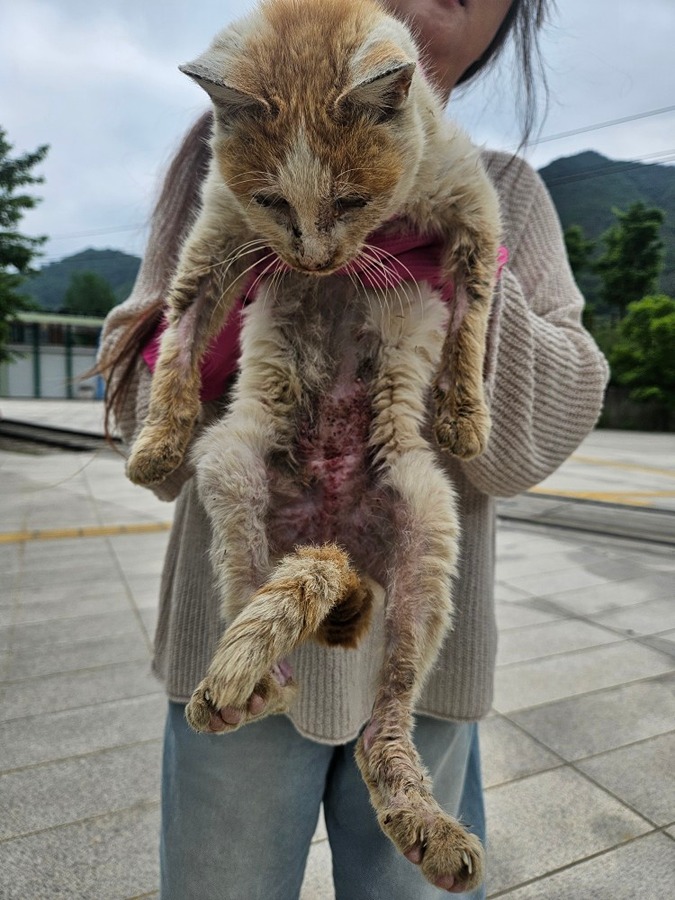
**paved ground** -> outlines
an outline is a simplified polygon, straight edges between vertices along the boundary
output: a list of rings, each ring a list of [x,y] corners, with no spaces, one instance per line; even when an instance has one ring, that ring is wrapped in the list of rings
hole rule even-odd
[[[16,448],[0,450],[2,505],[0,544],[0,897],[12,900],[131,898],[156,897],[159,760],[164,698],[148,671],[159,575],[171,508],[124,481],[120,459],[110,452],[32,454]],[[498,532],[498,607],[500,642],[495,709],[482,727],[490,838],[489,895],[517,900],[670,898],[675,877],[675,565],[672,547],[503,521]],[[669,504],[675,475],[674,438],[602,432],[592,436],[577,455],[607,462],[570,462],[545,485],[546,492],[584,490],[641,495],[641,502]],[[320,828],[312,849],[302,900],[331,900],[329,848]],[[62,427],[88,427],[84,404],[50,407]],[[5,401],[0,401],[3,415],[11,417]]]

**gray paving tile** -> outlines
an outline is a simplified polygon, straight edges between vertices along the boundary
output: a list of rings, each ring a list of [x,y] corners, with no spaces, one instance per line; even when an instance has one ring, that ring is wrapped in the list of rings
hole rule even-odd
[[[20,544],[0,544],[0,570],[3,574],[3,577],[7,577],[18,572],[21,565],[21,556],[19,548]],[[6,526],[3,514],[3,522],[1,527],[0,534],[9,530]]]
[[[675,675],[667,675],[653,680],[621,686],[601,692],[560,701],[543,707],[510,714],[512,718],[528,732],[569,761],[592,755],[671,731],[675,719]]]
[[[148,697],[132,698],[101,704],[97,707],[46,714],[7,722],[0,725],[0,764],[5,771],[93,752],[160,737],[163,731],[166,709],[166,701],[164,695],[153,695]]]
[[[568,536],[564,533],[545,531],[538,526],[528,527],[521,524],[515,525],[507,521],[499,520],[497,529],[496,540],[499,561],[520,558],[524,556],[534,554],[541,555],[558,552],[562,549],[572,549],[578,546],[579,542],[575,537]]]
[[[34,651],[43,647],[102,638],[111,638],[137,631],[140,627],[137,616],[127,603],[127,608],[118,611],[67,618],[54,618],[34,623],[15,625],[11,630],[11,646],[14,651],[21,652],[29,650]],[[5,630],[0,628],[0,642]]]
[[[160,685],[151,673],[149,658],[140,661],[62,674],[16,682],[4,687],[0,686],[0,722],[44,713],[48,713],[94,705],[99,703],[156,693],[161,695]]]
[[[105,563],[109,568],[112,564],[110,550],[104,538],[100,537],[77,537],[48,540],[34,540],[26,542],[23,558],[24,569],[53,572],[68,575],[78,557],[84,556],[90,565]]]
[[[80,498],[65,493],[53,498],[49,504],[45,503],[41,500],[39,508],[37,507],[30,511],[26,519],[26,529],[50,529],[80,527],[90,527],[99,524],[95,509],[90,502],[88,497]]]
[[[154,806],[116,813],[97,819],[53,829],[0,844],[0,870],[3,874],[3,900],[108,900],[118,900],[152,891],[158,887],[158,844],[159,810]]]
[[[666,655],[641,646],[631,641],[623,641],[618,643],[534,661],[529,661],[499,668],[497,672],[494,707],[497,711],[504,713],[562,699],[568,697],[647,678],[673,671],[675,665]]]
[[[495,584],[495,599],[497,603],[514,602],[527,601],[531,599],[531,594],[525,591],[513,587],[505,581],[497,580]]]
[[[555,767],[561,764],[559,757],[547,750],[511,723],[496,714],[480,724],[481,758],[485,788],[490,787]]]
[[[0,776],[0,807],[4,811],[0,821],[0,841],[56,826],[73,823],[83,819],[131,808],[141,803],[157,802],[159,795],[161,751],[161,740],[154,740],[145,744],[113,749],[88,756],[45,765]]]
[[[300,900],[334,900],[335,894],[332,879],[332,860],[328,842],[324,840],[312,845],[309,855],[300,897]]]
[[[510,629],[542,624],[561,620],[561,615],[543,610],[527,603],[511,602],[496,603],[496,617],[500,635]]]
[[[538,553],[527,547],[526,552],[519,554],[511,554],[510,558],[499,557],[497,567],[498,579],[512,583],[517,578],[527,575],[539,575],[563,571],[571,568],[590,567],[603,561],[607,558],[599,551],[572,545],[572,546],[559,546],[555,550],[543,553]]]
[[[638,897],[660,899],[672,896],[675,867],[675,843],[663,834],[652,834],[637,839],[612,851],[508,894],[509,900],[569,900],[573,898],[592,898],[596,900],[634,900]]]
[[[617,642],[621,637],[606,630],[578,620],[562,620],[506,632],[500,635],[498,647],[497,665],[503,665],[550,656],[556,654]]]
[[[143,534],[141,542],[138,535],[115,535],[110,538],[110,547],[125,570],[134,571],[147,571],[151,566],[153,571],[158,574],[160,572],[169,537],[168,532]]]
[[[21,581],[20,607],[28,607],[35,603],[41,604],[52,603],[66,603],[77,600],[92,600],[110,597],[128,597],[126,586],[118,572],[105,574],[89,570],[87,577],[82,577],[79,581],[51,580],[44,577],[34,585],[27,585]]]
[[[646,832],[650,827],[646,822],[577,773],[567,769],[557,769],[488,790],[486,794],[487,815],[490,829],[490,848],[488,868],[488,888],[494,892],[517,886],[521,883],[619,844]]]
[[[562,611],[564,610],[572,614],[586,616],[622,608],[667,596],[672,596],[673,588],[673,576],[669,573],[654,572],[648,576],[603,584],[555,593],[547,593],[547,599]]]
[[[159,595],[160,585],[160,576],[155,574],[147,575],[133,575],[125,575],[127,585],[133,596],[135,601],[139,604],[147,605],[151,602],[156,602]]]
[[[593,621],[629,635],[644,635],[653,634],[675,628],[675,582],[671,596],[636,605],[617,611],[603,613],[592,617]]]
[[[614,750],[593,758],[577,763],[577,767],[658,825],[669,825],[675,817],[675,731],[636,744]]]
[[[534,596],[548,596],[556,593],[605,584],[611,580],[604,576],[584,569],[584,568],[572,566],[558,571],[543,573],[535,573],[510,579],[509,583],[514,587],[521,589]]]
[[[4,678],[9,681],[46,676],[59,673],[124,662],[130,662],[149,658],[149,649],[140,627],[137,631],[117,636],[79,641],[71,644],[59,644],[42,648],[39,654],[31,650],[24,650],[11,654]]]
[[[111,587],[107,592],[101,592],[100,596],[88,597],[72,596],[65,598],[58,596],[55,600],[52,593],[51,599],[42,600],[34,599],[29,603],[18,603],[11,615],[11,610],[0,607],[0,622],[4,627],[11,620],[18,625],[30,624],[55,619],[65,620],[83,616],[90,616],[130,609],[129,597],[123,585]]]
[[[145,607],[140,609],[140,614],[147,633],[151,640],[153,639],[156,629],[158,616],[158,609],[156,605],[151,606],[153,607]]]
[[[81,549],[77,555],[72,556],[70,567],[66,569],[51,570],[47,569],[26,568],[22,574],[20,584],[23,596],[27,594],[38,597],[44,588],[49,596],[55,588],[63,588],[69,590],[64,596],[75,596],[81,592],[87,593],[92,583],[100,585],[109,583],[116,584],[120,581],[119,571],[111,559],[88,559]]]

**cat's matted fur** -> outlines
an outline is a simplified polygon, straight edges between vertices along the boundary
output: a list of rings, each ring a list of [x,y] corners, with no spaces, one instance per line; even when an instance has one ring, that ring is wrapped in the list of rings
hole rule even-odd
[[[155,372],[149,414],[128,461],[129,476],[142,485],[161,482],[183,459],[199,412],[200,360],[240,294],[244,277],[254,261],[260,287],[244,315],[240,371],[228,413],[199,438],[193,452],[199,491],[213,528],[212,562],[220,586],[226,630],[206,676],[186,709],[195,729],[207,730],[216,709],[237,709],[237,726],[267,713],[289,709],[294,687],[285,658],[305,638],[343,647],[355,646],[373,614],[374,582],[385,589],[385,640],[380,683],[369,722],[358,742],[357,759],[383,830],[432,882],[476,886],[483,876],[481,844],[438,806],[412,740],[413,707],[451,621],[450,595],[459,533],[453,488],[440,463],[442,451],[468,459],[484,449],[490,425],[481,387],[486,333],[500,231],[497,199],[472,145],[444,118],[442,106],[420,71],[417,50],[408,29],[371,0],[266,0],[252,15],[222,32],[200,58],[182,68],[208,92],[214,105],[213,160],[203,188],[201,211],[184,244],[168,299],[168,323]],[[386,255],[369,250],[368,236],[374,233],[437,235],[442,241],[441,273],[456,286],[450,308],[427,283],[396,285],[386,274]],[[346,277],[344,267],[356,259],[369,278]]]

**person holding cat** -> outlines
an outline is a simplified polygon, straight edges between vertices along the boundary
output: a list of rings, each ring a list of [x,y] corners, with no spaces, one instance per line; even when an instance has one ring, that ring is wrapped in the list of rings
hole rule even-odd
[[[160,497],[178,502],[164,570],[153,667],[169,695],[162,792],[161,897],[165,900],[191,898],[297,898],[321,802],[333,858],[333,879],[338,900],[439,897],[442,890],[458,894],[465,886],[448,876],[428,885],[414,869],[425,857],[423,841],[402,857],[380,830],[354,760],[354,741],[368,718],[374,665],[368,654],[304,645],[296,670],[301,692],[289,715],[263,718],[228,736],[192,734],[184,719],[184,706],[207,667],[222,628],[213,574],[206,553],[210,528],[187,463],[154,489]],[[493,428],[485,451],[472,460],[451,465],[463,524],[462,558],[455,586],[456,621],[419,701],[414,738],[443,807],[485,837],[476,724],[491,706],[496,640],[493,605],[495,497],[513,495],[539,482],[564,461],[597,421],[607,376],[606,363],[580,323],[582,304],[567,263],[559,223],[542,182],[528,166],[504,154],[485,152],[482,159],[499,196],[504,242],[509,256],[493,298],[484,375]],[[198,209],[200,188],[209,163],[209,113],[190,130],[170,168],[155,212],[147,253],[132,296],[109,315],[102,338],[100,368],[108,375],[108,406],[129,443],[146,416],[150,382],[150,345],[159,325],[178,252]],[[531,100],[537,31],[548,14],[548,0],[391,0],[381,5],[410,26],[424,52],[424,73],[447,103],[452,91],[480,73],[511,39],[516,42],[527,93]],[[238,334],[232,323],[221,332],[202,369],[202,425],[222,413],[237,366]],[[211,729],[218,732],[231,724],[232,709],[222,708]],[[265,697],[253,694],[249,712],[264,713]],[[484,886],[471,895],[484,898]]]

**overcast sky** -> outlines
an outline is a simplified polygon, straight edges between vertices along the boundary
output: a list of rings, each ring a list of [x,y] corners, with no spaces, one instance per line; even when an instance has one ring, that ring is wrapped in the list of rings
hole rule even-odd
[[[215,32],[254,5],[249,1],[205,0],[171,3],[161,0],[0,0],[0,120],[17,154],[47,142],[52,149],[40,170],[46,182],[35,190],[45,199],[23,222],[26,233],[49,235],[44,261],[58,259],[88,247],[111,248],[142,254],[148,219],[159,178],[182,133],[205,107],[205,95],[176,66],[196,56],[207,46]],[[638,3],[618,3],[614,0],[559,0],[559,12],[542,41],[552,101],[540,137],[548,136],[675,105],[675,0],[642,0]],[[592,148],[613,159],[675,160],[675,111],[532,146],[526,155],[537,168],[556,158]],[[494,74],[451,103],[449,109],[480,144],[511,149],[519,140],[509,62],[505,62]]]

